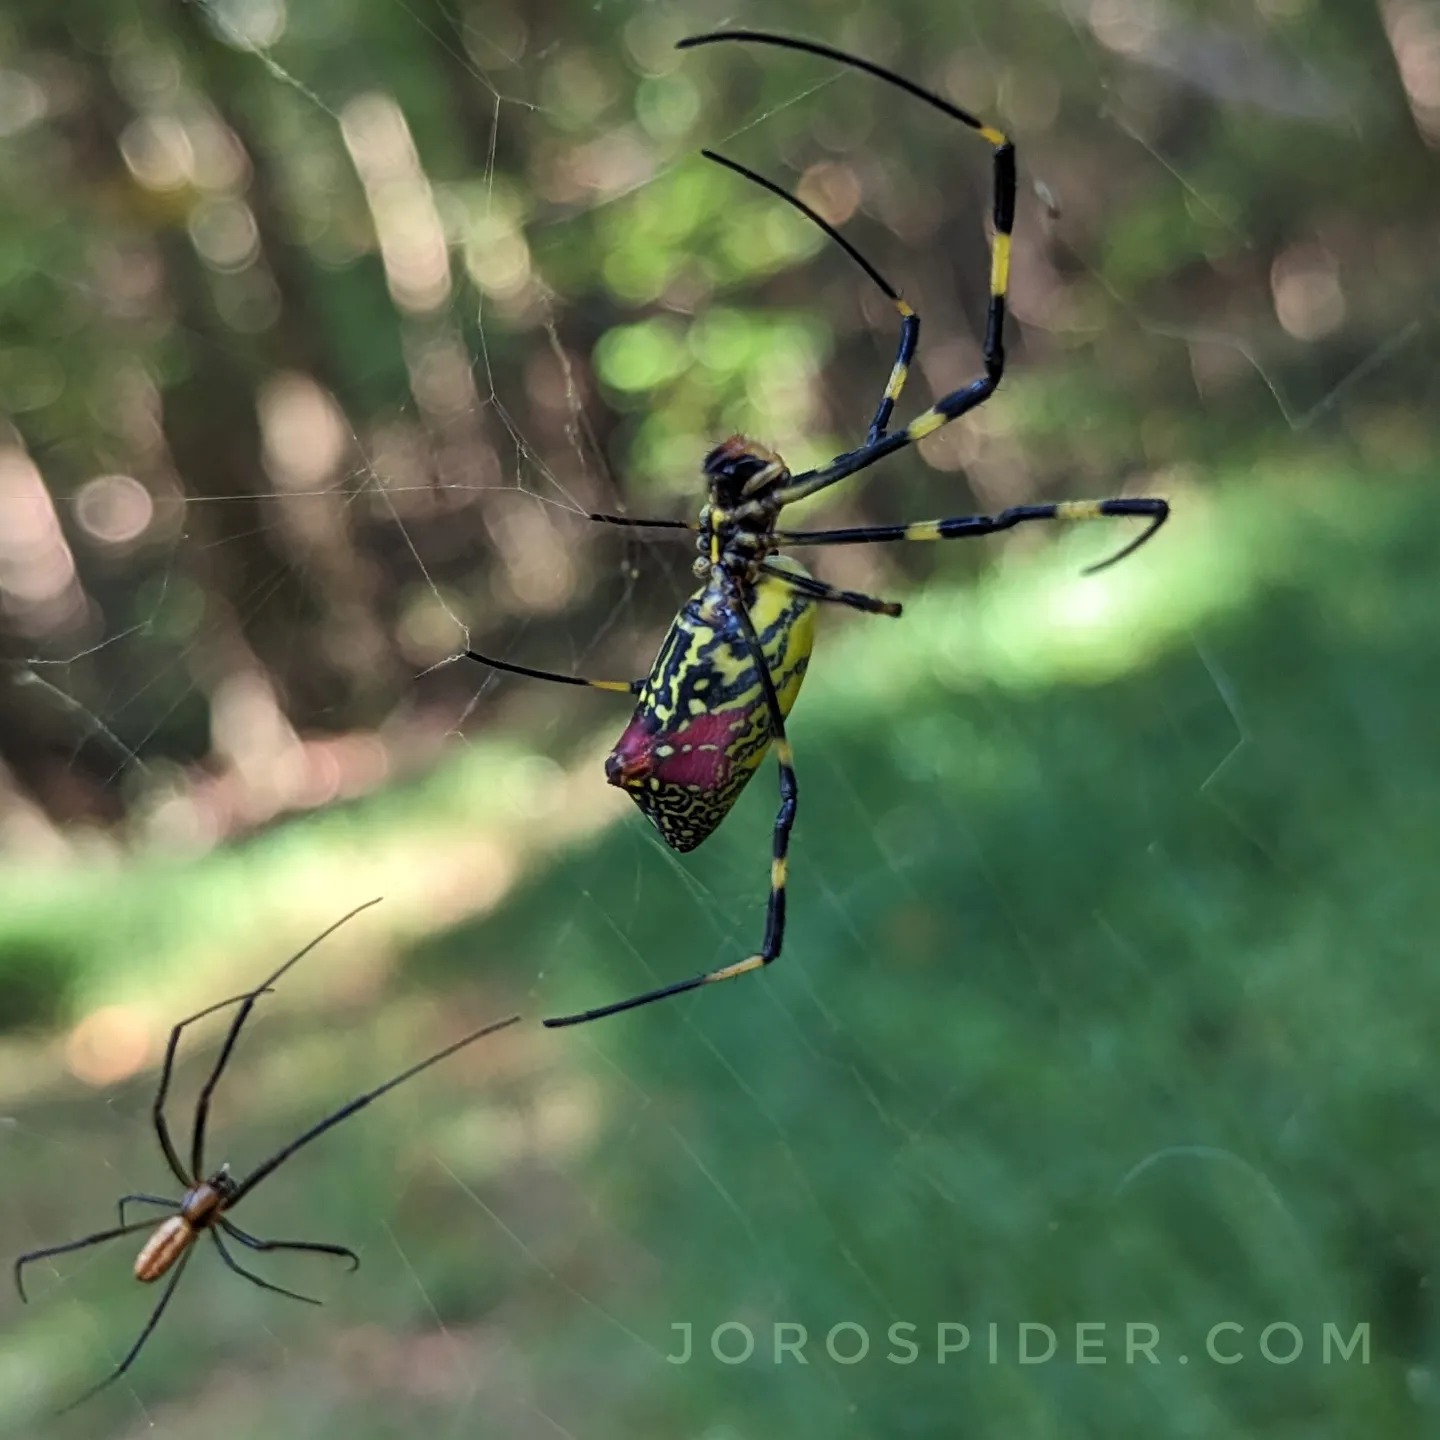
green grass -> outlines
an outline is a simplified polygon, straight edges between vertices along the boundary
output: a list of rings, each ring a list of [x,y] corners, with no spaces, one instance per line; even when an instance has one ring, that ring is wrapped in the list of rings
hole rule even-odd
[[[353,1279],[308,1263],[269,1272],[327,1295],[317,1313],[247,1288],[202,1256],[133,1380],[53,1427],[56,1436],[143,1425],[138,1393],[162,1434],[272,1437],[437,1435],[758,1436],[1411,1436],[1435,1428],[1427,1271],[1436,1248],[1436,1047],[1440,775],[1434,738],[1440,533],[1425,478],[1374,473],[1307,456],[1304,474],[1238,469],[1193,497],[1158,543],[1087,590],[1071,576],[1114,532],[1015,547],[978,588],[915,596],[903,621],[835,625],[825,637],[793,726],[802,787],[785,957],[769,974],[576,1032],[515,1035],[423,1081],[317,1148],[246,1206],[252,1228],[344,1240],[367,1259]],[[59,877],[0,921],[0,956],[67,966],[70,1005],[150,992],[172,970],[196,1004],[226,988],[215,975],[276,960],[272,920],[323,925],[389,866],[403,870],[397,920],[378,910],[316,955],[243,1054],[226,1106],[225,1149],[240,1165],[455,1025],[519,1006],[531,1017],[618,997],[742,953],[760,932],[771,792],[760,780],[721,833],[692,858],[668,857],[635,817],[538,852],[499,904],[471,920],[426,924],[424,857],[440,868],[469,817],[486,833],[529,833],[497,780],[526,757],[476,745],[434,780],[286,830],[191,870],[151,866],[137,876]],[[6,1250],[105,1224],[110,1192],[162,1183],[144,1126],[146,1076],[106,1098],[63,1079],[51,1046],[22,1036],[1,1053]],[[128,1255],[109,1253],[36,1275],[30,1309],[1,1300],[0,1435],[50,1434],[44,1413],[96,1376],[139,1325],[149,1296],[128,1280]],[[349,946],[401,948],[398,975],[333,994]],[[1321,1363],[1324,1324],[1370,1323],[1370,1363]],[[761,1347],[745,1365],[720,1364],[703,1343],[728,1321],[750,1325]],[[841,1321],[865,1327],[872,1355],[853,1367],[826,1358],[824,1334]],[[1300,1327],[1305,1353],[1288,1366],[1258,1356],[1259,1331],[1276,1320]],[[1017,1363],[1018,1323],[1049,1324],[1062,1342],[1049,1364]],[[770,1326],[805,1325],[810,1364],[772,1362]],[[1075,1323],[1105,1322],[1107,1365],[1074,1364]],[[1230,1320],[1246,1359],[1226,1367],[1205,1358],[1205,1331]],[[1125,1363],[1125,1324],[1155,1325],[1161,1364]],[[972,1327],[970,1351],[937,1365],[932,1343],[942,1320]],[[888,1363],[888,1325],[918,1326],[916,1363]],[[702,1339],[692,1364],[665,1363],[683,1321]],[[244,908],[256,917],[218,959],[214,933]],[[202,934],[214,966],[182,967]]]

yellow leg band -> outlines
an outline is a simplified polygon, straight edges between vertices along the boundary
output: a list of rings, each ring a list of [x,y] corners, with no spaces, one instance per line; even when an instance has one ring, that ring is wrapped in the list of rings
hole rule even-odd
[[[1009,277],[1011,246],[1011,236],[997,233],[994,238],[992,264],[991,294],[998,296],[1006,293]]]
[[[741,961],[713,972],[704,980],[706,984],[715,983],[737,977],[748,972],[763,966],[765,962],[761,955],[752,955]]]
[[[915,419],[907,429],[907,435],[912,442],[922,439],[947,424],[947,418],[943,413],[933,410],[925,413]]]

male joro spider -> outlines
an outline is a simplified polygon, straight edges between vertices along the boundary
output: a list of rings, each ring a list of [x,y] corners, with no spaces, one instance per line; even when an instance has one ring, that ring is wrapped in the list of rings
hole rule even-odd
[[[992,265],[982,376],[946,395],[898,432],[887,428],[917,347],[920,318],[864,256],[801,200],[734,161],[702,153],[789,203],[834,239],[894,304],[900,318],[899,350],[864,442],[820,468],[793,475],[778,455],[746,436],[733,435],[704,457],[707,499],[694,523],[593,514],[588,518],[608,524],[696,532],[695,574],[705,582],[680,610],[646,679],[601,681],[546,672],[467,651],[468,657],[494,668],[546,680],[637,695],[633,716],[605,763],[607,779],[627,792],[671,847],[683,853],[699,845],[720,824],[773,743],[779,767],[780,804],[774,823],[770,890],[762,947],[744,959],[613,1004],[543,1022],[550,1027],[586,1022],[747,973],[778,958],[784,935],[788,841],[796,812],[797,784],[784,722],[798,695],[811,654],[815,608],[822,602],[898,617],[900,605],[826,585],[777,552],[783,547],[943,540],[993,534],[1027,522],[1133,516],[1150,520],[1145,531],[1088,574],[1128,556],[1156,532],[1169,514],[1162,499],[1109,499],[1015,506],[993,516],[973,515],[897,525],[814,531],[776,529],[783,508],[864,470],[980,406],[996,391],[1004,370],[1003,332],[1016,187],[1015,148],[1002,132],[882,66],[819,43],[751,30],[727,30],[683,39],[681,49],[732,40],[767,44],[823,56],[891,83],[979,133],[994,148]]]
[[[184,1192],[180,1200],[144,1193],[125,1195],[118,1200],[120,1225],[71,1242],[27,1252],[14,1262],[15,1280],[22,1300],[27,1300],[22,1271],[28,1263],[96,1245],[142,1229],[154,1228],[134,1263],[135,1279],[150,1284],[167,1274],[171,1276],[140,1335],[115,1370],[64,1408],[71,1409],[124,1375],[159,1322],[201,1235],[208,1232],[225,1266],[257,1286],[314,1305],[322,1302],[277,1285],[244,1268],[227,1249],[220,1232],[252,1251],[293,1251],[329,1255],[349,1260],[351,1269],[359,1268],[359,1257],[347,1247],[322,1242],[261,1240],[238,1227],[227,1217],[246,1195],[307,1144],[408,1079],[480,1039],[518,1022],[518,1015],[481,1028],[340,1107],[237,1180],[225,1164],[205,1178],[204,1147],[209,1105],[253,1005],[295,964],[355,915],[379,902],[374,899],[352,910],[284,963],[256,989],[215,1004],[178,1023],[170,1033],[152,1109],[153,1125],[165,1160]],[[193,1121],[190,1168],[186,1170],[172,1141],[164,1110],[180,1035],[193,1022],[237,1003],[240,1008],[231,1023],[214,1066],[199,1095]],[[125,1222],[126,1204],[146,1204],[177,1212],[162,1221]]]

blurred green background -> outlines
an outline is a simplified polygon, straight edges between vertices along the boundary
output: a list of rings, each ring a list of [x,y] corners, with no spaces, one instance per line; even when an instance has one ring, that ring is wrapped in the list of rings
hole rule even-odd
[[[900,285],[925,322],[905,415],[977,372],[988,274],[986,148],[902,94],[807,57],[737,46],[676,54],[674,39],[727,22],[806,33],[889,63],[1010,130],[1021,160],[1006,384],[983,410],[808,508],[834,525],[915,519],[1073,496],[1164,494],[1175,518],[1152,546],[1095,580],[1077,572],[1124,540],[1123,528],[1041,529],[974,546],[872,547],[817,556],[825,578],[905,600],[899,622],[830,614],[792,728],[801,788],[784,959],[765,975],[577,1031],[518,1028],[447,1062],[303,1154],[238,1212],[249,1230],[353,1245],[361,1272],[298,1256],[256,1267],[328,1302],[319,1312],[258,1291],[201,1254],[132,1375],[67,1417],[48,1418],[124,1353],[157,1296],[131,1280],[128,1241],[33,1269],[29,1307],[0,1286],[0,1435],[509,1436],[1427,1436],[1436,1433],[1437,1062],[1440,787],[1431,705],[1440,657],[1436,459],[1440,19],[1426,0],[1060,1],[981,6],[432,3],[428,0],[75,0],[0,16],[0,1246],[6,1257],[111,1224],[114,1195],[169,1187],[147,1117],[167,1028],[247,985],[361,900],[384,894],[267,997],[221,1093],[211,1151],[244,1170],[345,1098],[486,1019],[574,1010],[741,956],[762,932],[773,784],[767,771],[701,852],[674,858],[600,773],[624,703],[486,673],[453,658],[470,643],[531,664],[606,676],[642,673],[689,579],[687,546],[590,527],[587,509],[688,515],[705,447],[738,428],[808,465],[860,439],[894,353],[894,312],[822,235],[696,153],[709,144],[800,191]],[[192,1036],[172,1110],[183,1121],[219,1036]],[[1055,1333],[1054,1357],[1022,1364],[1023,1324]],[[941,1324],[970,1326],[969,1350],[938,1359]],[[1154,1358],[1126,1355],[1126,1326],[1155,1327]]]

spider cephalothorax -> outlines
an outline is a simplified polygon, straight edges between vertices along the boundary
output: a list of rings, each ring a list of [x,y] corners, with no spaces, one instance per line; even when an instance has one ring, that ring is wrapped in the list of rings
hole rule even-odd
[[[714,567],[723,564],[748,582],[753,582],[757,565],[779,548],[772,525],[781,505],[766,503],[769,496],[789,479],[790,472],[780,457],[766,447],[737,433],[710,451],[701,466],[708,485],[708,498],[698,517],[694,571],[699,578],[708,575]]]
[[[780,457],[767,447],[736,433],[711,450],[704,459],[702,469],[709,486],[711,504],[730,508],[745,500],[760,497],[767,490],[789,478],[789,471]]]

